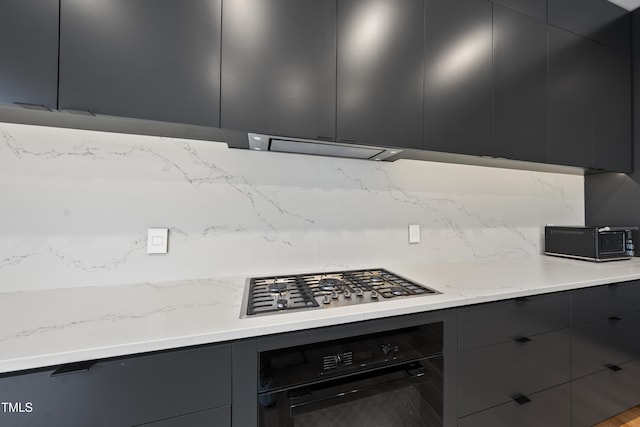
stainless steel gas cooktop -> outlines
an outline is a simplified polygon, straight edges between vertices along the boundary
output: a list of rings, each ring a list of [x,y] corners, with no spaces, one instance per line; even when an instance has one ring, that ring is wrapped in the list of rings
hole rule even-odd
[[[245,292],[242,313],[247,316],[274,313],[302,309],[324,308],[376,302],[391,299],[422,295],[438,294],[439,292],[409,280],[383,269],[369,269],[322,273],[248,278]]]

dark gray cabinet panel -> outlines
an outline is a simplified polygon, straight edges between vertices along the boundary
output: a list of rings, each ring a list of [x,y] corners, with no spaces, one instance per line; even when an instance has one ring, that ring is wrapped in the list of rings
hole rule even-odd
[[[22,426],[47,425],[74,427],[136,425],[218,407],[231,405],[231,348],[229,344],[212,346],[100,361],[91,366],[84,364],[64,366],[75,371],[64,373],[52,370],[0,378],[0,394],[5,402],[33,402],[33,412],[27,415],[23,414],[0,413],[0,425]]]
[[[616,365],[631,360],[640,356],[640,346],[638,342],[638,332],[640,328],[640,313],[627,314],[586,324],[573,328],[571,340],[572,346],[572,378],[578,378],[605,369],[610,365]]]
[[[570,310],[569,293],[556,293],[509,300],[493,303],[482,304],[460,309],[458,317],[459,321],[458,331],[459,347],[460,351],[512,340],[522,336],[526,337],[569,327],[570,323]]]
[[[204,411],[150,423],[142,424],[139,426],[150,427],[231,427],[231,409],[230,405],[225,407]]]
[[[553,25],[567,30],[625,52],[629,52],[630,46],[630,16],[626,10],[608,1],[598,0],[548,0],[548,22]]]
[[[518,394],[528,395],[570,381],[570,338],[569,329],[559,331],[552,332],[533,337],[527,342],[513,341],[463,352],[459,354],[459,364],[458,368],[459,386],[458,415],[463,416],[512,400]]]
[[[499,4],[510,9],[517,11],[536,18],[542,21],[546,22],[547,18],[547,2],[543,0],[493,0],[494,4]]]
[[[336,84],[336,3],[332,1],[292,0],[227,0],[224,4],[222,47],[223,56],[222,63],[221,127],[277,135],[315,139],[335,139]]]
[[[564,384],[526,397],[531,401],[521,404],[514,401],[459,419],[457,427],[511,427],[515,426],[522,427],[568,427],[571,422],[571,409],[570,384]]]
[[[544,22],[494,4],[494,121],[495,155],[499,157],[539,162],[546,162],[547,120],[547,27]]]
[[[425,55],[424,130],[424,149],[429,150],[456,153],[482,155],[493,155],[492,113],[492,4],[486,0],[458,0],[454,7],[450,0],[426,0]]]
[[[40,105],[53,109],[57,107],[58,45],[58,24],[59,4],[58,0],[5,0],[0,3],[0,57],[2,61],[0,68],[0,103],[5,104],[22,103]]]
[[[640,361],[633,361],[620,366],[621,369],[616,371],[608,370],[576,380],[572,382],[572,427],[588,427],[639,404],[640,400]]]
[[[631,127],[631,67],[629,54],[616,51],[605,46],[595,45],[593,64],[596,74],[596,81],[593,87],[595,99],[594,144],[594,168],[622,172],[628,172],[632,171]]]
[[[341,142],[412,148],[422,148],[423,57],[424,9],[423,0],[342,0],[338,2],[337,20],[337,139]]]
[[[597,80],[594,63],[594,43],[577,35],[549,26],[549,124],[548,159],[551,163],[590,168],[593,164],[594,97],[594,85]]]
[[[572,324],[575,325],[630,313],[640,311],[640,280],[621,283],[594,287],[577,290],[572,292],[571,296],[572,312]]]
[[[219,123],[221,0],[193,0],[186,2],[166,0],[97,0],[89,2],[82,0],[61,0],[60,69],[60,109],[88,111],[101,114],[217,127]]]

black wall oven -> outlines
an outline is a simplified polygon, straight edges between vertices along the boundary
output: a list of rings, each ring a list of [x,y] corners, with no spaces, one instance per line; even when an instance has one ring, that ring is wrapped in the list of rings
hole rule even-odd
[[[443,402],[443,321],[430,324],[318,343],[261,352],[259,356],[259,373],[258,402],[260,427],[316,427],[320,426],[385,427],[442,426]]]

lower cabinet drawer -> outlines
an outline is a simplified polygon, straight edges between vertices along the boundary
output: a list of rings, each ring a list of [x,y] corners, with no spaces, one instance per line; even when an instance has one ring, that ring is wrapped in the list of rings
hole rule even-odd
[[[521,403],[513,401],[468,416],[458,420],[458,427],[547,427],[566,427],[570,425],[571,411],[570,384],[566,384],[527,396],[528,401]]]
[[[636,360],[619,365],[617,370],[607,370],[572,381],[572,427],[588,427],[609,418],[634,406],[640,404],[640,361]]]
[[[570,338],[569,329],[529,337],[530,341],[521,342],[513,341],[459,353],[458,412],[459,418],[509,401],[519,394],[528,395],[568,382],[570,378]]]
[[[204,411],[150,423],[142,424],[138,425],[141,427],[231,427],[231,406]]]
[[[628,315],[622,315],[582,325],[572,329],[572,378],[578,378],[604,369],[611,364],[619,364],[640,357],[637,335],[640,330],[640,312]]]
[[[626,282],[592,287],[573,291],[571,296],[572,312],[572,323],[575,325],[602,319],[609,317],[633,312],[640,311],[640,280]]]
[[[31,426],[101,427],[136,425],[230,405],[231,401],[231,349],[229,344],[209,346],[97,361],[93,363],[83,363],[64,365],[55,369],[17,375],[0,377],[0,397],[3,402],[31,403],[32,411],[28,413],[0,412],[0,426],[24,427]]]

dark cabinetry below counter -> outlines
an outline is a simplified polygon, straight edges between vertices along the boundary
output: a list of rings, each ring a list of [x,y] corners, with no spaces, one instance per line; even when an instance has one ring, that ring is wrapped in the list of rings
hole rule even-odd
[[[58,59],[58,26],[59,4],[58,0],[5,0],[0,3],[0,83],[0,104],[31,104],[34,108],[57,109]]]
[[[10,425],[14,427],[41,425],[73,427],[102,426],[129,426],[158,421],[157,425],[162,427],[177,425],[230,427],[231,397],[231,345],[218,345],[98,361],[64,365],[53,369],[0,377],[0,391],[3,401],[14,402],[31,402],[33,411],[29,413],[0,412],[0,425]]]
[[[63,110],[218,127],[219,125],[221,0],[196,0],[185,2],[146,0],[98,0],[89,2],[82,0],[61,0],[60,27],[60,59],[59,108]]]
[[[522,425],[535,425],[540,420],[553,418],[553,414],[558,414],[560,420],[571,411],[568,391],[562,388],[570,379],[569,293],[565,292],[502,301],[461,308],[458,315],[458,373],[459,377],[458,402],[459,425],[481,426],[508,425],[514,417],[519,417]],[[552,406],[546,406],[551,394],[557,398]],[[555,388],[555,392],[544,392]],[[534,405],[527,406],[533,401]]]
[[[640,346],[637,335],[640,325],[640,281],[631,281],[570,291],[477,305],[459,309],[458,318],[458,378],[458,406],[459,426],[489,427],[519,425],[549,425],[587,427],[604,420],[640,403]]]

